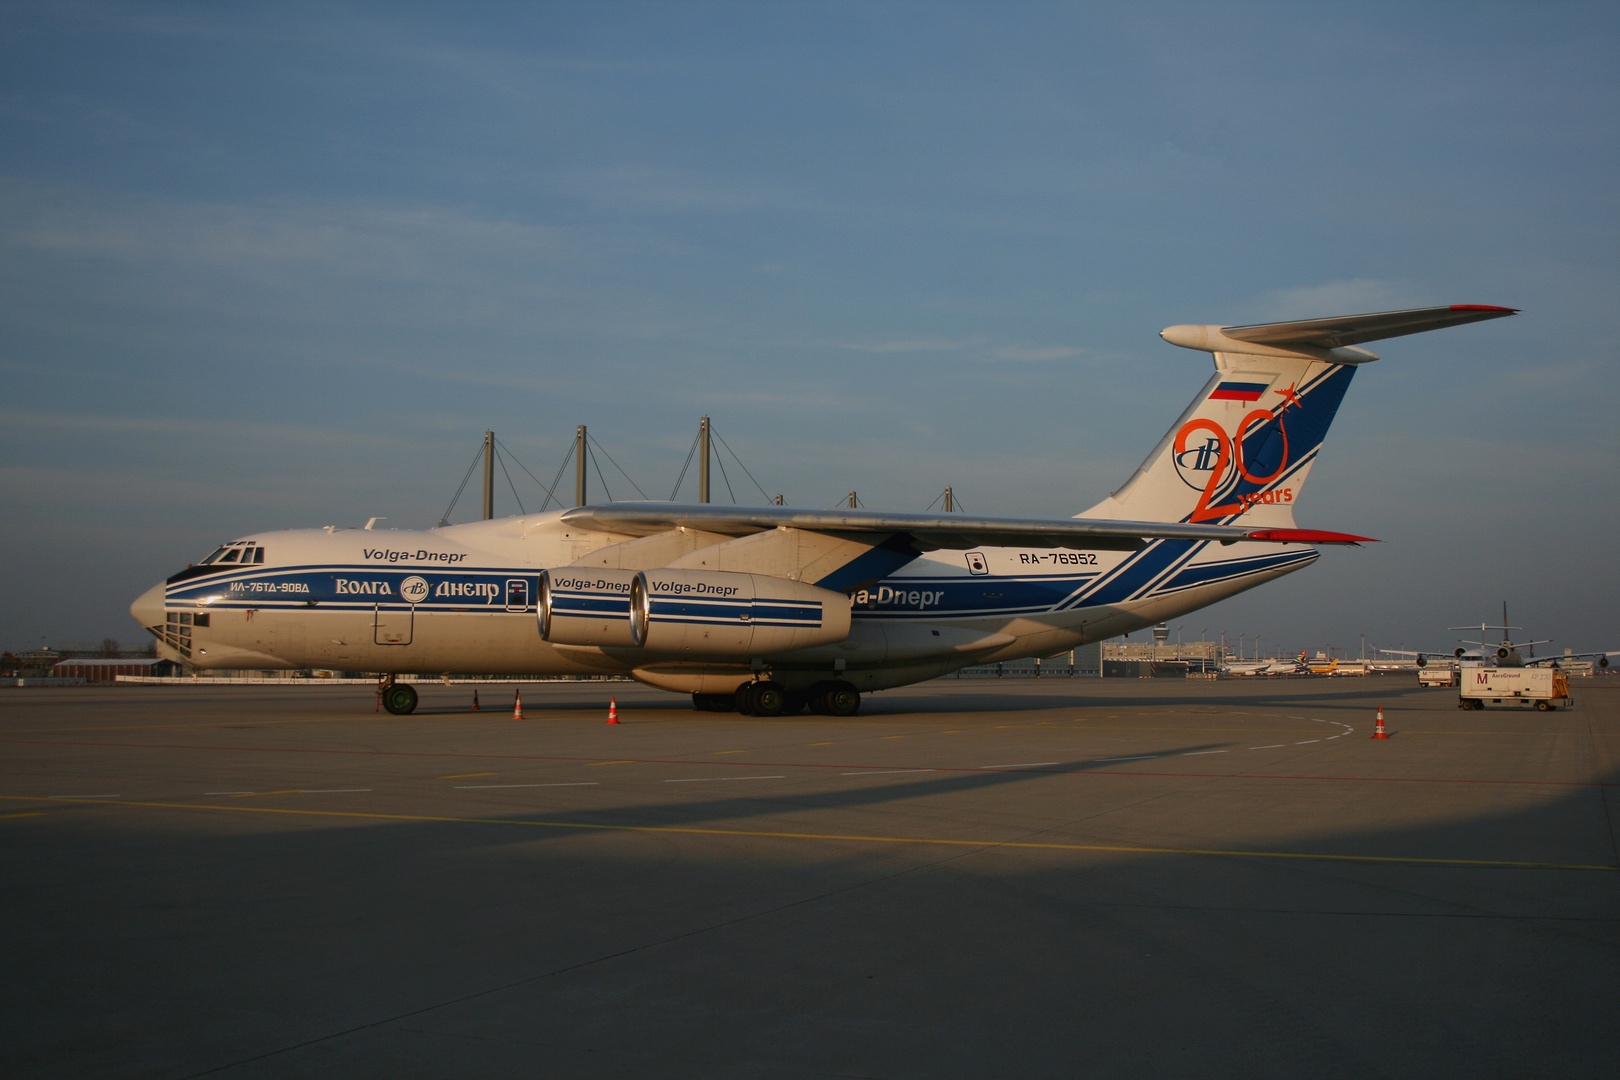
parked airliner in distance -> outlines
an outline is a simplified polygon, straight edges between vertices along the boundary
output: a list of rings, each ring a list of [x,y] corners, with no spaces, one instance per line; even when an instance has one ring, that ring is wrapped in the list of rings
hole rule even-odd
[[[1478,647],[1472,650],[1457,648],[1448,654],[1442,650],[1415,651],[1411,650],[1383,649],[1378,651],[1386,654],[1415,657],[1415,665],[1420,668],[1426,667],[1433,659],[1446,663],[1468,663],[1507,668],[1547,665],[1556,667],[1560,664],[1592,659],[1600,669],[1610,667],[1610,656],[1620,656],[1620,651],[1600,651],[1578,652],[1567,648],[1562,654],[1550,653],[1540,657],[1535,656],[1534,646],[1549,644],[1554,638],[1515,642],[1508,636],[1510,632],[1524,628],[1507,624],[1507,603],[1502,604],[1503,623],[1498,626],[1482,622],[1476,626],[1453,626],[1451,630],[1479,630],[1480,640],[1457,639]],[[1489,631],[1500,631],[1503,636],[1496,642],[1488,641]]]
[[[160,641],[162,655],[204,669],[325,667],[379,672],[382,702],[391,713],[411,713],[418,695],[399,673],[626,674],[654,687],[691,694],[696,708],[770,716],[804,709],[845,716],[858,710],[861,692],[910,684],[968,665],[1055,654],[1171,619],[1303,567],[1319,557],[1312,544],[1353,544],[1366,538],[1296,527],[1293,512],[1325,434],[1359,365],[1378,359],[1360,343],[1516,314],[1511,308],[1462,305],[1249,326],[1181,325],[1160,332],[1170,344],[1213,353],[1215,373],[1126,484],[1083,514],[1061,520],[621,502],[415,531],[328,528],[257,533],[229,543],[137,598],[131,614]]]

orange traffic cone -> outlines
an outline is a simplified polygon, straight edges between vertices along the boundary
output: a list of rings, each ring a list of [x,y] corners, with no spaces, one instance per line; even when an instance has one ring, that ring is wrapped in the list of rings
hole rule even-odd
[[[477,690],[475,688],[473,702],[471,707],[473,711],[481,711],[481,706],[480,704]]]
[[[516,720],[520,720],[524,719],[522,710],[521,699],[521,691],[515,691],[514,707],[512,719]]]
[[[616,698],[610,698],[610,706],[607,719],[605,724],[612,725],[618,725],[620,722],[616,705]]]
[[[1379,706],[1377,712],[1375,731],[1371,738],[1377,740],[1388,739],[1389,737],[1386,731],[1384,720],[1383,709]]]

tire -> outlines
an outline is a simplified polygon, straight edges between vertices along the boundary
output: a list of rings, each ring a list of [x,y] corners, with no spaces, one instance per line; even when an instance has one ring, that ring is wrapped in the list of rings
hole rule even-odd
[[[1536,702],[1536,708],[1540,711],[1549,711],[1552,707],[1549,702],[1544,700]]]
[[[692,696],[694,709],[701,711],[726,713],[736,711],[736,699],[734,694],[714,694],[694,693]]]
[[[384,690],[381,696],[383,706],[386,711],[395,715],[410,715],[417,706],[419,698],[416,690],[408,684],[395,684]]]
[[[861,701],[859,692],[852,684],[845,682],[836,682],[828,689],[824,696],[826,707],[825,711],[827,715],[844,717],[854,715],[859,709]]]
[[[770,681],[761,681],[753,684],[750,689],[750,703],[753,715],[768,717],[779,716],[783,714],[786,702],[786,692],[780,684]]]
[[[755,715],[753,704],[753,683],[744,683],[738,687],[733,696],[733,707],[736,712],[745,716]]]
[[[828,715],[828,708],[826,698],[829,691],[835,684],[824,681],[812,685],[804,695],[811,712],[820,715]]]

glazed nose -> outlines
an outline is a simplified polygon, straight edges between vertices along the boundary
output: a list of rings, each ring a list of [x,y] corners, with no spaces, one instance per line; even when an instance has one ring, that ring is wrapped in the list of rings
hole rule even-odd
[[[140,595],[130,606],[130,613],[143,628],[154,627],[162,628],[165,618],[165,583],[159,583]]]

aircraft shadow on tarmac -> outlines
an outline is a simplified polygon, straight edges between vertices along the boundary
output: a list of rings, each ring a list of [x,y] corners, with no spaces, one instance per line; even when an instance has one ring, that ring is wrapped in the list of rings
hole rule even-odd
[[[1050,693],[1053,678],[1028,687],[1042,691],[1039,695],[1018,693],[1019,682],[1000,692],[990,688],[931,695],[908,694],[905,688],[864,695],[860,714],[843,720],[859,723],[860,719],[913,713],[1044,712],[1061,708],[1145,708],[1216,704],[1225,707],[1270,707],[1396,701],[1416,697],[1428,701],[1438,700],[1436,690],[1412,685],[1376,682],[1331,691],[1314,680],[1297,694],[1278,696],[1275,682],[1266,684],[1267,694],[1224,696],[1205,700],[1193,693],[1167,694],[1160,696],[1120,696],[1107,694],[1105,686],[1094,685],[1070,694]],[[628,717],[638,712],[687,713],[707,720],[728,719],[764,724],[796,717],[745,717],[735,713],[695,712],[686,697],[670,695],[643,698],[638,695],[633,701],[620,701],[620,711]],[[548,712],[595,712],[605,709],[605,699],[616,695],[612,689],[593,689],[588,697],[547,696],[544,701],[525,701],[525,716],[542,721]],[[512,708],[508,695],[489,694],[483,700],[481,713],[474,715],[466,705],[442,705],[438,697],[426,699],[411,716],[497,715]]]
[[[667,803],[649,802],[594,809],[576,814],[544,812],[545,821],[581,825],[614,822],[621,814],[642,825],[654,817],[661,826],[691,825],[805,810],[847,810],[885,805],[903,801],[994,789],[1050,778],[1055,774],[1100,771],[1113,762],[1075,761],[1034,768],[1018,768],[939,774],[907,780],[891,779],[873,786],[777,794],[761,792],[698,802]],[[1175,751],[1157,751],[1166,754],[1212,749],[1231,744],[1204,744]],[[844,784],[861,778],[857,775],[837,777]],[[873,775],[884,771],[874,766]]]

